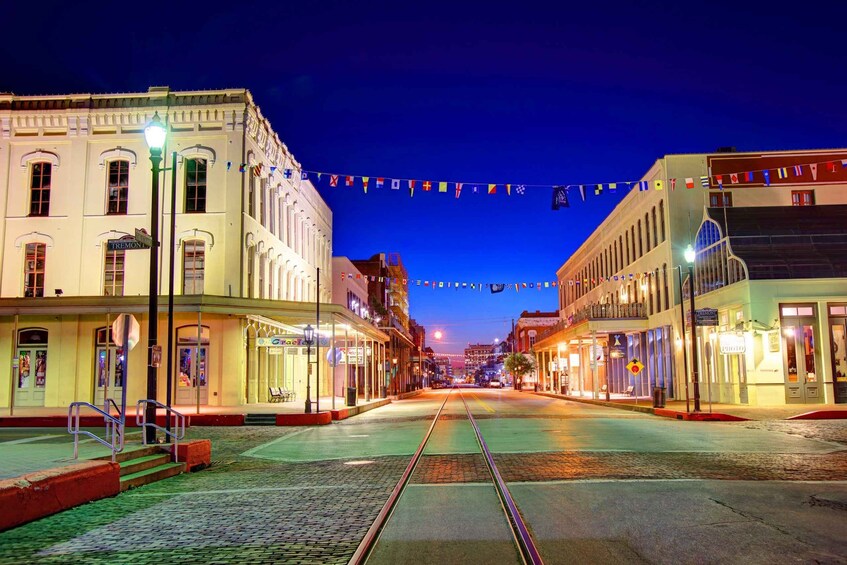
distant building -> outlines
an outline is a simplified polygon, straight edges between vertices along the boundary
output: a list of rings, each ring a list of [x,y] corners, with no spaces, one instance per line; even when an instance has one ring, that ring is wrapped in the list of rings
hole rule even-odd
[[[517,336],[516,350],[523,353],[528,352],[532,350],[539,334],[543,333],[559,322],[559,311],[543,312],[537,310],[534,312],[523,311],[515,324],[515,332]]]
[[[488,363],[494,355],[494,344],[475,344],[467,346],[464,351],[465,371],[466,375],[470,376],[474,375],[476,371]]]

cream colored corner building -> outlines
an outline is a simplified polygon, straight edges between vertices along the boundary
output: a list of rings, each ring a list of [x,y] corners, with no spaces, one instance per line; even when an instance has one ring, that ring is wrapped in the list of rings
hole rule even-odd
[[[695,361],[703,411],[710,402],[758,405],[847,403],[847,220],[847,151],[841,149],[752,153],[718,152],[712,154],[668,155],[658,160],[558,271],[560,322],[536,340],[535,349],[545,389],[596,397],[608,391],[614,395],[649,396],[659,386],[670,399],[693,399],[689,266],[683,254],[689,244],[695,249],[695,310],[715,309],[716,320],[697,327]],[[640,366],[634,375],[626,366],[635,360]],[[614,189],[629,190],[621,182]]]
[[[311,396],[328,394],[337,376],[326,355],[334,334],[344,333],[380,351],[385,335],[343,306],[332,305],[332,213],[287,147],[274,132],[247,89],[177,92],[155,87],[144,93],[100,95],[18,96],[0,93],[0,218],[0,362],[0,407],[63,407],[76,400],[102,405],[105,398],[120,398],[122,377],[119,352],[108,329],[119,314],[130,313],[140,322],[140,342],[129,354],[127,395],[130,405],[146,397],[149,272],[149,249],[113,249],[108,242],[133,240],[136,229],[150,229],[152,171],[143,130],[156,112],[168,129],[160,186],[160,250],[158,343],[163,347],[162,363],[157,372],[158,400],[165,402],[168,362],[171,358],[173,404],[203,407],[230,406],[268,402],[270,385],[290,389],[301,403],[306,395],[306,349],[301,338],[306,323],[316,327],[316,300],[321,301],[320,346],[310,351],[319,375],[311,381]],[[169,357],[167,303],[171,248],[174,259],[174,351]],[[171,247],[171,182],[176,174],[175,228]]]

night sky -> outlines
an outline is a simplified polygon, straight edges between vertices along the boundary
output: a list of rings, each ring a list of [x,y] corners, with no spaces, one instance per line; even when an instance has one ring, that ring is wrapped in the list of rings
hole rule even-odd
[[[65,2],[6,2],[0,10],[4,24],[0,50],[0,89],[21,95],[76,92],[103,93],[145,91],[151,85],[168,85],[174,90],[248,88],[280,137],[307,170],[372,177],[367,195],[358,180],[355,188],[318,186],[334,214],[334,254],[360,259],[382,251],[400,253],[412,279],[476,283],[553,282],[556,271],[622,197],[589,193],[584,204],[571,189],[571,209],[551,211],[551,185],[637,180],[657,158],[670,153],[701,153],[732,145],[743,151],[845,147],[847,86],[844,36],[847,8],[844,2],[797,4],[726,2],[593,2],[574,4],[415,2],[179,2],[142,4]],[[467,343],[503,339],[522,310],[557,310],[556,289],[484,292],[411,286],[411,315],[426,327],[434,350],[459,354]],[[375,189],[375,177],[466,183],[458,201],[451,183],[449,193]],[[522,197],[514,192],[517,184],[546,186],[528,188]],[[446,334],[440,345],[430,337],[437,328]],[[497,195],[486,195],[487,183],[498,183]],[[503,183],[513,183],[512,196],[506,196]]]

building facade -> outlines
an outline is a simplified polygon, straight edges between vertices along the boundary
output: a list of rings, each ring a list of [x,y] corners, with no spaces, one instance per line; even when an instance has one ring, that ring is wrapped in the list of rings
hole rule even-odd
[[[133,314],[140,324],[140,346],[129,351],[125,370],[129,402],[146,397],[148,315],[150,281],[149,250],[139,249],[134,236],[137,229],[150,230],[152,174],[143,129],[156,114],[168,128],[159,193],[158,273],[152,277],[160,294],[157,326],[163,361],[157,372],[157,398],[164,402],[169,388],[175,405],[204,406],[240,405],[268,401],[268,386],[283,386],[305,397],[308,353],[315,358],[325,355],[334,324],[344,324],[378,342],[384,335],[346,309],[331,304],[332,213],[309,180],[301,177],[299,163],[271,127],[247,89],[177,92],[155,86],[147,92],[111,95],[0,96],[0,178],[3,194],[0,233],[0,353],[13,367],[10,386],[0,386],[0,405],[60,407],[78,399],[101,405],[108,398],[120,398],[125,369],[109,328],[120,313]],[[332,376],[325,363],[317,363],[312,393],[329,390]],[[321,340],[308,352],[301,337],[307,323],[317,327]],[[174,297],[173,331],[169,332],[165,293]],[[169,273],[173,272],[173,293],[169,292]]]
[[[725,212],[775,207],[783,210],[774,217],[789,217],[801,207],[817,206],[821,217],[831,217],[832,207],[847,203],[847,150],[823,150],[757,153],[720,152],[709,154],[664,156],[651,167],[638,186],[634,187],[558,271],[560,322],[535,343],[543,384],[551,390],[557,381],[574,393],[597,395],[604,385],[609,391],[647,396],[654,387],[664,387],[669,398],[693,398],[692,364],[696,364],[701,401],[761,404],[781,404],[798,401],[828,403],[839,402],[839,340],[843,340],[842,306],[847,300],[847,281],[833,262],[829,270],[814,268],[780,271],[771,265],[768,277],[756,273],[761,257],[732,252],[732,226],[745,224],[721,222]],[[826,225],[827,233],[810,238],[795,222],[775,222],[766,229],[753,230],[746,235],[779,255],[788,241],[804,250],[799,255],[813,256],[827,237],[837,246],[845,231],[843,225]],[[695,309],[711,308],[716,311],[714,326],[696,326],[697,356],[692,361],[689,300],[681,291],[689,272],[683,251],[690,245],[695,248]],[[802,375],[797,368],[797,351],[809,352],[812,377]],[[644,367],[633,374],[626,366],[635,359]],[[811,393],[797,383],[812,378]],[[791,336],[785,329],[787,323],[796,329]],[[697,280],[708,281],[709,286],[698,286]],[[792,257],[801,266],[804,259]]]

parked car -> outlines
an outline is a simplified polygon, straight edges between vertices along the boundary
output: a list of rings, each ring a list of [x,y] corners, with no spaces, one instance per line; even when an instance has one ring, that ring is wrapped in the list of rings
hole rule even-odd
[[[498,380],[493,380],[489,382],[489,388],[500,388],[502,387],[502,383]]]

